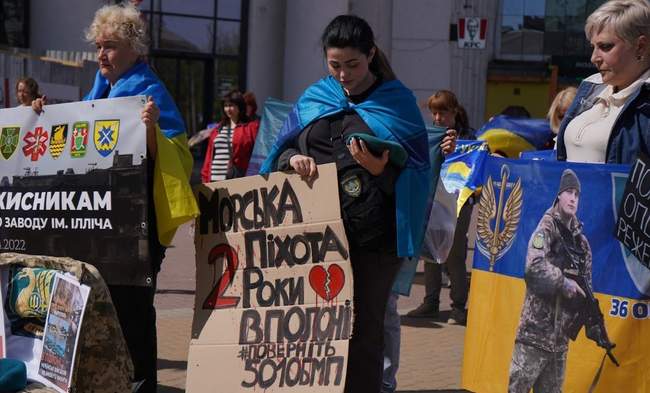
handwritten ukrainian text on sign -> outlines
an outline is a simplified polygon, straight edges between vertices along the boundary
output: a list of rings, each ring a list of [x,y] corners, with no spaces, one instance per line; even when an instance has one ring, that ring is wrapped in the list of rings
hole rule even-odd
[[[196,189],[201,214],[195,228],[197,279],[195,311],[188,362],[187,392],[203,392],[218,384],[223,391],[295,391],[308,388],[320,392],[342,392],[344,388],[348,343],[352,327],[352,273],[349,261],[348,245],[340,215],[335,165],[319,166],[319,177],[312,183],[304,182],[299,175],[274,173],[267,178],[259,176],[208,184]]]
[[[650,161],[647,156],[641,155],[636,161],[633,166],[627,181],[618,213],[618,219],[616,227],[616,237],[646,268],[650,268]]]
[[[146,131],[139,114],[144,104],[144,97],[123,98],[50,105],[38,116],[30,107],[0,109],[0,252],[17,252],[70,257],[94,264],[109,284],[124,285],[146,285],[151,274],[147,243],[147,192]]]

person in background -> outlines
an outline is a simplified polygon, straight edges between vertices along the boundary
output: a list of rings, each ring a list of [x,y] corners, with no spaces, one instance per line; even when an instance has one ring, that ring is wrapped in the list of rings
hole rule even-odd
[[[547,147],[550,149],[556,146],[557,135],[559,131],[560,125],[565,116],[565,115],[576,95],[577,89],[574,87],[567,87],[556,94],[556,95],[549,109],[547,116],[552,131],[554,135],[552,141],[549,141]]]
[[[246,110],[246,103],[242,93],[233,89],[222,98],[222,106],[223,114],[222,119],[211,131],[208,140],[207,148],[203,166],[201,172],[201,178],[204,183],[236,178],[245,176],[259,127],[259,122],[249,122]]]
[[[401,339],[401,317],[397,310],[397,304],[400,293],[397,283],[394,283],[387,304],[384,320],[384,340],[385,344],[384,353],[384,365],[381,390],[381,393],[392,393],[396,391],[397,387],[397,381],[396,376],[399,368]],[[451,154],[455,149],[457,141],[459,137],[456,129],[447,129],[446,134],[439,147],[443,155]],[[429,142],[429,157],[432,168],[437,167],[434,163],[439,159],[435,156],[439,154],[436,142],[437,138],[436,131],[427,129],[428,134],[427,138]],[[474,131],[469,127],[467,116],[464,108],[460,105],[457,115],[457,120],[458,124],[463,125],[458,129]],[[418,264],[411,258],[402,259],[403,268],[408,266],[411,263]],[[473,135],[462,134],[469,138],[473,138]]]
[[[397,381],[396,377],[399,367],[401,343],[401,317],[397,309],[397,304],[400,294],[404,294],[404,290],[400,284],[400,274],[408,271],[409,265],[417,266],[417,261],[412,258],[403,258],[401,269],[392,288],[387,304],[384,320],[384,363],[381,390],[380,393],[394,393],[397,388]],[[438,157],[441,151],[443,156],[451,153],[455,150],[458,136],[455,130],[451,129],[446,131],[445,136],[440,144],[439,149],[437,144],[439,131],[427,128],[429,147],[429,157],[432,170],[439,167],[442,157]],[[459,120],[460,124],[465,124],[468,122],[463,123]],[[462,116],[459,111],[459,117]],[[423,250],[427,247],[423,246]]]
[[[579,86],[574,100],[560,126],[557,141],[557,160],[578,162],[631,164],[640,153],[650,154],[650,113],[647,108],[650,97],[650,3],[646,0],[612,0],[603,4],[588,17],[585,27],[586,36],[593,48],[591,60],[599,72],[587,78]]]
[[[566,113],[574,99],[576,95],[577,89],[574,87],[568,87],[558,92],[549,109],[547,116],[553,133],[557,135],[559,131],[561,122],[564,118]]]
[[[39,92],[39,86],[35,79],[29,77],[25,77],[18,80],[16,84],[16,98],[19,106],[31,106],[33,101],[43,96]]]
[[[466,266],[465,262],[467,253],[467,234],[472,208],[469,201],[461,208],[454,235],[454,241],[450,253],[445,262],[451,283],[450,297],[452,301],[452,310],[448,319],[448,323],[455,324],[466,324],[466,312],[465,307],[468,295],[468,286]],[[428,100],[427,105],[431,113],[434,125],[455,130],[460,134],[459,139],[469,139],[473,136],[462,107],[453,92],[446,90],[441,90],[434,93]],[[442,285],[442,264],[434,261],[424,261],[425,296],[421,305],[407,313],[407,317],[422,318],[437,318],[439,314],[440,293]]]
[[[144,22],[139,11],[132,4],[104,6],[97,11],[91,24],[86,32],[86,39],[96,46],[99,69],[92,88],[84,100],[144,95],[149,97],[141,113],[141,118],[146,128],[147,163],[148,229],[148,242],[153,281],[151,286],[132,286],[108,284],[114,306],[133,362],[135,381],[142,382],[138,392],[143,393],[155,392],[157,384],[157,357],[156,312],[154,305],[156,278],[164,258],[166,247],[170,245],[178,226],[198,215],[198,209],[189,182],[192,165],[192,157],[188,149],[185,125],[173,100],[164,85],[143,60],[148,48]],[[45,100],[41,98],[32,101],[32,107],[38,114],[42,111]]]
[[[500,113],[500,115],[509,116],[509,117],[518,118],[531,118],[531,114],[530,113],[525,107],[518,105],[510,105],[503,109]]]

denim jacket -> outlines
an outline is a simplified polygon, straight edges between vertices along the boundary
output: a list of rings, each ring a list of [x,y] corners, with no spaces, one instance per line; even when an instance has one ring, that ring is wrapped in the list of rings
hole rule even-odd
[[[642,85],[626,102],[612,128],[606,150],[606,163],[627,164],[633,163],[640,151],[648,155],[650,151],[650,80],[646,80]],[[593,107],[597,101],[597,96],[608,86],[602,82],[601,74],[595,74],[586,79],[580,84],[575,98],[568,110],[560,126],[557,141],[557,160],[566,161],[567,155],[564,140],[564,134],[568,124],[577,116]]]

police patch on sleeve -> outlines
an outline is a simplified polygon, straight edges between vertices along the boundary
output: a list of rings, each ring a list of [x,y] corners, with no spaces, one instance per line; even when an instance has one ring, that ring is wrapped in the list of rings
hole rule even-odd
[[[540,231],[535,234],[532,242],[532,246],[537,249],[542,249],[544,245],[544,236],[543,232]]]
[[[341,183],[343,191],[350,196],[355,198],[360,195],[362,190],[362,186],[360,178],[356,175],[345,177]]]

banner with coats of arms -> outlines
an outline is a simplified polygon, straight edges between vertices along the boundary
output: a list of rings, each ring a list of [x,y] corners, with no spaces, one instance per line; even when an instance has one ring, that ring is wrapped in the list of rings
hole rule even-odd
[[[146,130],[140,116],[146,97],[123,98],[48,105],[39,116],[29,106],[0,110],[0,252],[15,252],[72,257],[95,265],[109,284],[124,285],[150,285],[152,273],[149,258],[147,213],[149,204],[147,189]]]
[[[510,160],[490,156],[483,162],[482,189],[477,215],[477,236],[470,290],[468,323],[465,337],[462,388],[482,393],[545,391],[580,392],[650,392],[650,269],[615,238],[616,233],[630,229],[617,224],[617,218],[631,166],[569,163],[543,160]]]

